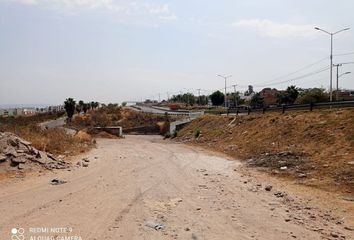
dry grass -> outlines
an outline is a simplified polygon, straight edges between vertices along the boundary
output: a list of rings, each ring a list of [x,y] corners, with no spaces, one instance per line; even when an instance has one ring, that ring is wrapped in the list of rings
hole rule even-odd
[[[25,140],[30,141],[35,148],[55,154],[66,154],[71,155],[80,153],[86,151],[95,145],[91,138],[81,138],[76,137],[66,134],[65,130],[60,128],[44,130],[37,126],[38,123],[47,120],[57,118],[53,116],[34,116],[32,117],[28,117],[1,119],[0,131],[6,132],[5,131],[14,133]]]
[[[288,155],[277,157],[277,153],[288,152],[292,155],[301,156],[302,163],[298,164],[289,172],[289,176],[297,176],[299,172],[309,174],[304,182],[311,185],[335,187],[345,186],[354,191],[354,166],[347,163],[353,161],[354,147],[354,110],[325,110],[313,112],[294,112],[283,115],[276,113],[271,113],[264,115],[241,116],[236,118],[230,117],[212,116],[208,115],[196,120],[187,126],[178,133],[178,140],[187,141],[223,152],[239,159],[260,159],[279,162],[279,165],[272,165],[269,169],[273,170],[283,164],[291,165]],[[200,135],[196,140],[195,133],[200,130]]]

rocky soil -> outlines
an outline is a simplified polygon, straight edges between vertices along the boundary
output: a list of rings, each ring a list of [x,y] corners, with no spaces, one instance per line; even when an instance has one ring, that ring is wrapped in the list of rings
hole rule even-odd
[[[0,132],[0,172],[4,173],[5,172],[21,170],[42,169],[65,169],[70,167],[70,163],[56,158],[52,154],[42,151],[40,151],[33,147],[30,142],[27,141],[10,132]]]

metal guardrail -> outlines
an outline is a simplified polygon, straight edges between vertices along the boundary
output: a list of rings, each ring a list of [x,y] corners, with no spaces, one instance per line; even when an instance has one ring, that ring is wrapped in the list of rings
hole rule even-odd
[[[245,113],[249,114],[253,112],[263,112],[261,113],[270,112],[274,112],[278,111],[284,113],[287,111],[306,110],[313,111],[314,109],[335,108],[350,108],[354,107],[354,101],[342,101],[338,102],[325,102],[321,103],[301,104],[285,105],[273,107],[257,108],[251,109],[253,108],[244,109],[246,108],[228,108],[226,113],[228,114],[233,113]]]

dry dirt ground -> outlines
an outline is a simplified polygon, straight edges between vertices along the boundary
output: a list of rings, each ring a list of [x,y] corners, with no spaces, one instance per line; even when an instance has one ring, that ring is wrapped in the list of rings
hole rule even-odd
[[[77,240],[76,235],[86,240],[123,239],[213,239],[218,240],[233,239],[353,239],[353,202],[340,199],[333,195],[325,195],[329,200],[324,203],[318,201],[322,194],[298,189],[287,186],[244,169],[240,162],[198,148],[163,140],[156,136],[128,136],[124,139],[102,139],[97,141],[97,148],[73,160],[78,161],[86,157],[89,161],[89,167],[76,167],[70,171],[56,171],[23,179],[12,179],[1,182],[0,195],[0,239],[11,239],[12,235],[19,236],[23,231],[11,233],[12,228],[23,228],[25,239],[41,240],[51,236],[61,239]],[[67,182],[59,185],[49,184],[54,177]],[[269,192],[264,189],[269,183],[273,186]],[[59,238],[64,236],[72,236],[72,238]]]

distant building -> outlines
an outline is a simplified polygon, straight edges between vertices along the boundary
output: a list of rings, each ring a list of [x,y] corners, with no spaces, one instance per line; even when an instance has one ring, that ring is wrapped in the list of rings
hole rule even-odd
[[[15,109],[1,109],[0,114],[2,116],[19,116],[23,114],[23,113],[21,109],[17,109],[13,108]]]
[[[261,96],[264,100],[264,105],[267,106],[273,105],[277,105],[277,94],[281,93],[283,91],[280,91],[274,88],[273,89],[269,88],[264,88],[260,93]]]
[[[338,100],[341,101],[347,101],[354,100],[354,90],[339,90],[338,93]],[[334,91],[333,93],[334,99],[336,99],[337,93],[337,91]]]
[[[20,109],[22,110],[22,114],[20,115],[28,116],[32,116],[36,114],[37,114],[37,110],[34,108],[27,108],[25,109]]]

